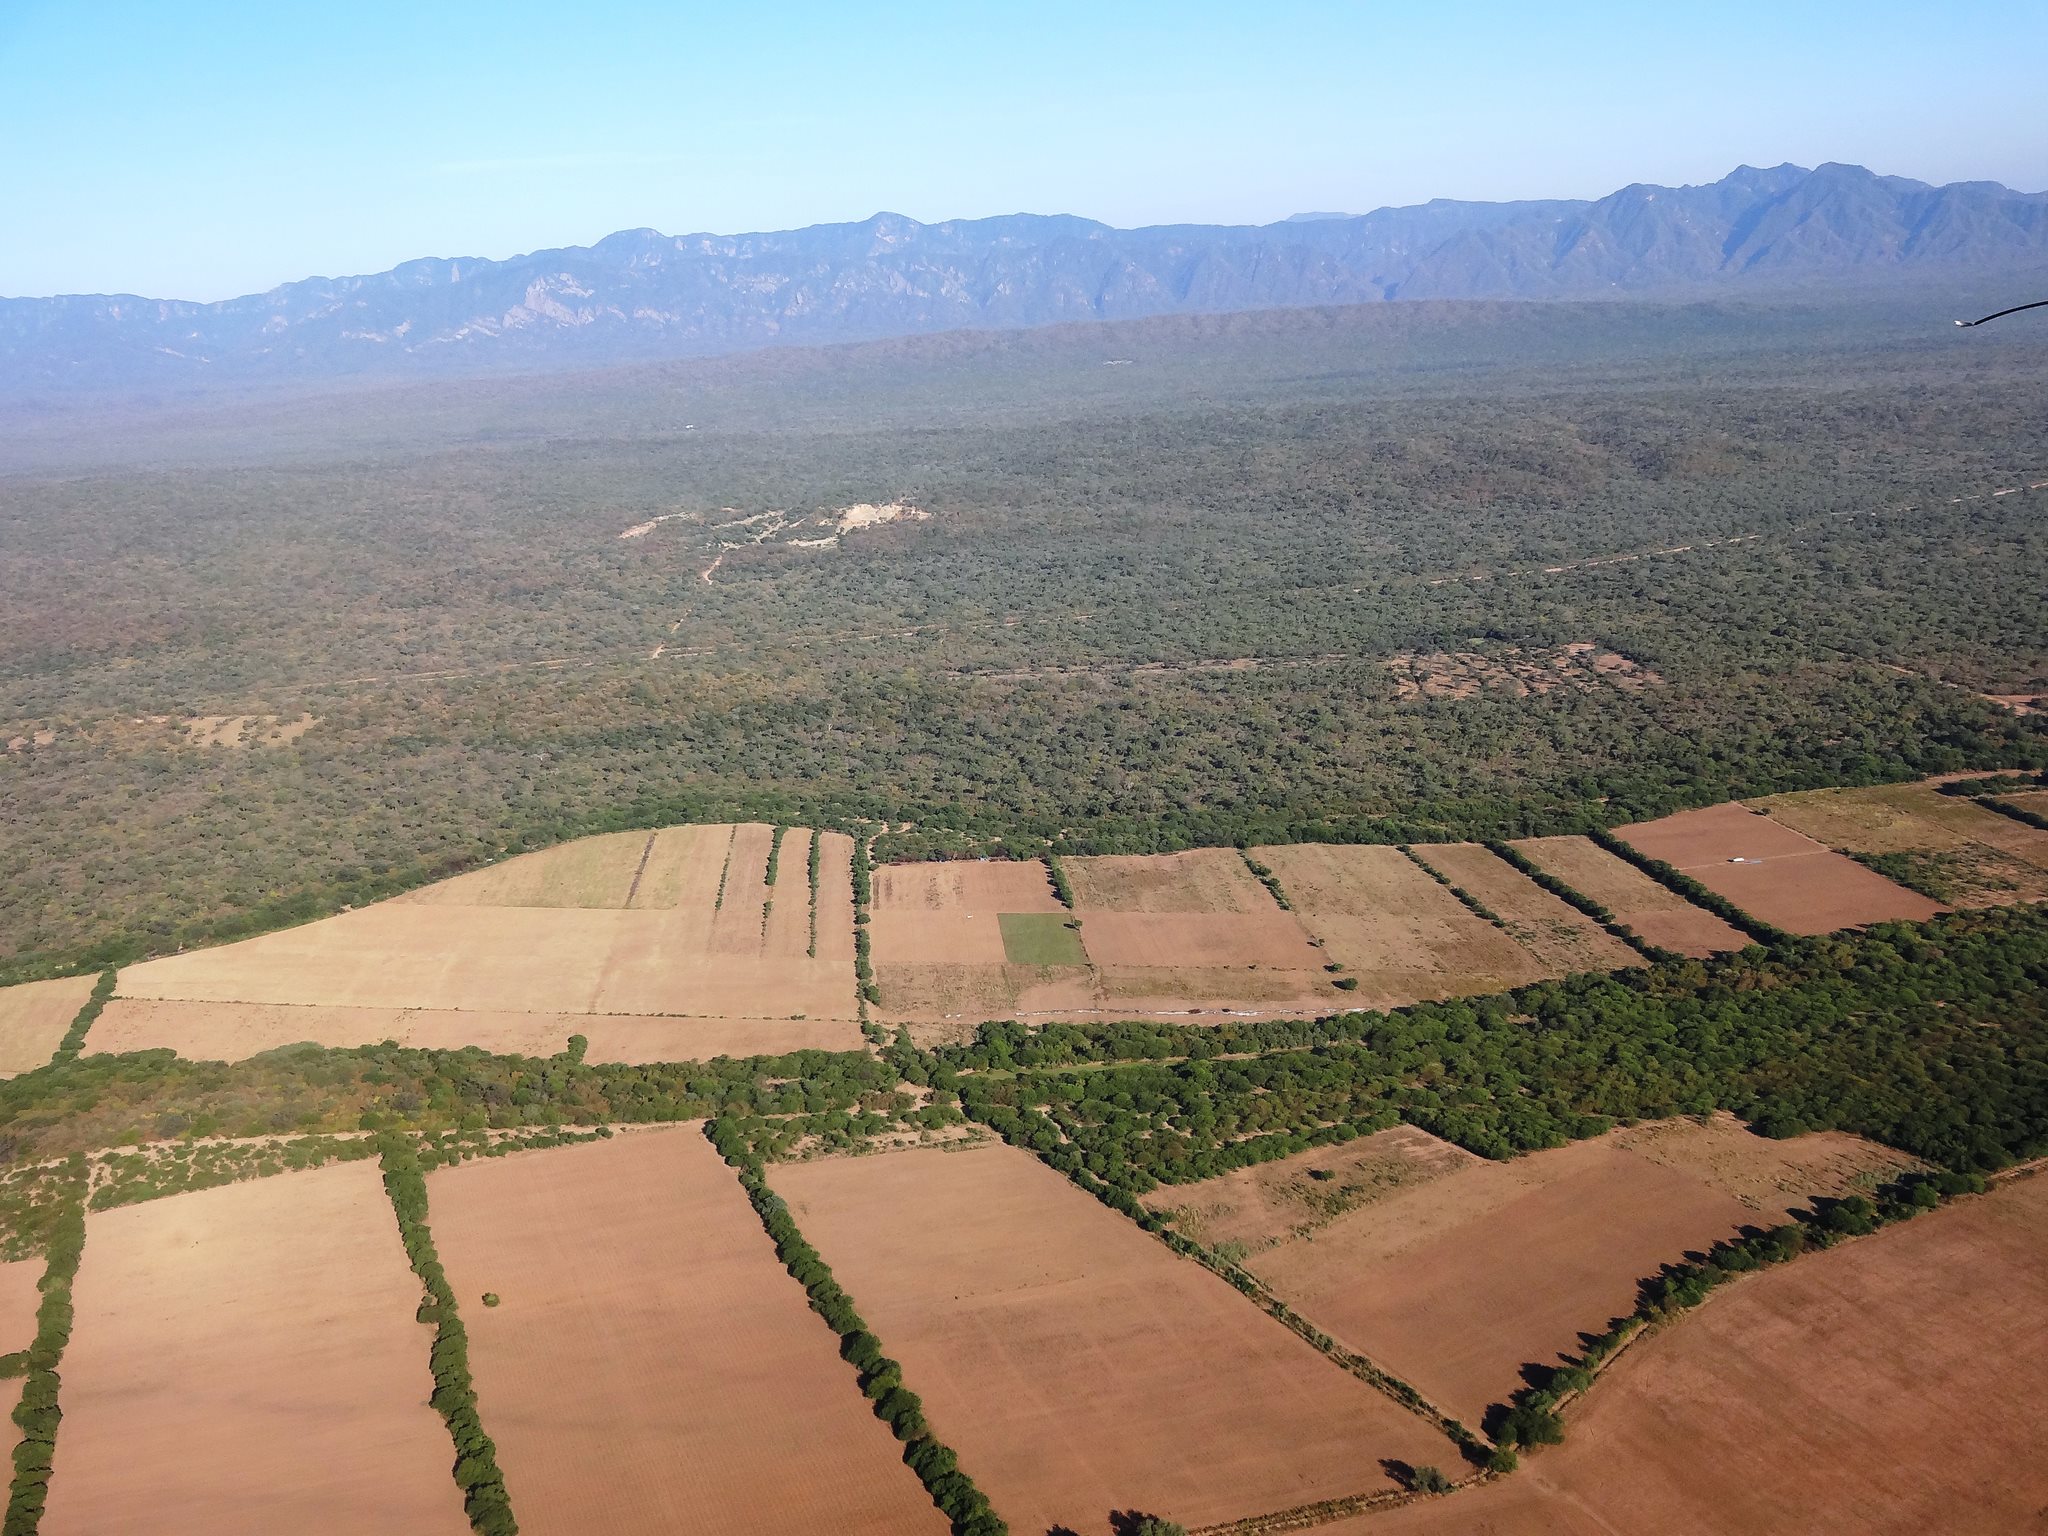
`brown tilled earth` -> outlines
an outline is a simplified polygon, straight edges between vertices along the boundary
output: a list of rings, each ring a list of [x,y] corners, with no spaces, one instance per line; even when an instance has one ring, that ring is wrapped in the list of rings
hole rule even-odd
[[[1262,914],[1276,911],[1272,898],[1235,850],[1210,848],[1166,855],[1077,857],[1063,860],[1078,912],[1160,913],[1165,914],[1229,913]]]
[[[212,1536],[350,1536],[377,1531],[463,1535],[469,1528],[451,1471],[453,1452],[445,1426],[430,1405],[429,1330],[413,1320],[420,1294],[375,1164],[353,1163],[185,1194],[91,1215],[74,1297],[76,1320],[62,1364],[63,1433],[42,1530],[50,1536],[140,1536],[203,1531]]]
[[[96,985],[97,978],[89,975],[26,983],[0,988],[0,1077],[11,1076],[47,1065]]]
[[[1893,920],[1922,921],[1944,908],[1778,822],[1733,802],[1616,829],[1616,834],[1644,854],[1666,862],[1754,916],[1794,934],[1818,934],[1854,925]]]
[[[1612,912],[1615,917],[1650,944],[1697,958],[1740,949],[1749,942],[1745,936],[1720,918],[1691,904],[1640,870],[1579,835],[1520,839],[1513,846],[1539,867]]]
[[[973,860],[886,865],[873,871],[872,912],[908,912],[992,914],[1002,912],[1057,912],[1063,910],[1052,889],[1047,869],[1042,861]]]
[[[1390,1486],[1381,1459],[1448,1465],[1454,1456],[1448,1440],[1315,1352],[1211,1273],[1171,1252],[1025,1154],[997,1144],[962,1151],[922,1150],[774,1167],[770,1179],[923,1399],[938,1438],[953,1446],[1013,1531],[1040,1534],[1058,1525],[1085,1536],[1107,1536],[1111,1511],[1138,1509],[1192,1526]]]
[[[1553,976],[1579,972],[1619,970],[1644,963],[1635,950],[1479,844],[1434,844],[1416,846],[1416,852],[1431,866],[1507,922],[1510,934]]]
[[[2048,1379],[2048,1179],[2035,1177],[1856,1242],[1738,1281],[1679,1322],[1629,1349],[1570,1415],[1566,1444],[1528,1457],[1516,1475],[1456,1496],[1320,1527],[1329,1536],[1627,1536],[1664,1531],[1713,1536],[1915,1536],[2037,1532],[2048,1522],[2048,1459],[2040,1455],[2039,1383]]]
[[[756,1536],[812,1531],[878,1536],[947,1530],[886,1427],[873,1416],[832,1335],[778,1259],[737,1181],[694,1126],[626,1133],[607,1141],[467,1163],[429,1175],[430,1223],[469,1331],[472,1372],[521,1525],[528,1536],[629,1536],[695,1529]]]
[[[2048,897],[2048,833],[1964,799],[1942,795],[1929,783],[1793,793],[1753,802],[1777,820],[1836,849],[1869,854],[1906,853],[1922,858],[1949,893],[1948,904],[1969,909]]]

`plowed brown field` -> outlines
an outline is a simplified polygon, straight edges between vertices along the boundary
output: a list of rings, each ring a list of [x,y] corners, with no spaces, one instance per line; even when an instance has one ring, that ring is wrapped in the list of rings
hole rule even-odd
[[[1920,863],[1950,906],[1977,908],[2048,897],[2048,833],[1964,799],[1942,795],[1929,783],[1793,793],[1753,802],[1781,822],[1838,850],[1868,854],[1907,854]]]
[[[1560,836],[1519,840],[1513,845],[1536,865],[1586,897],[1606,907],[1621,922],[1650,944],[1698,958],[1740,949],[1749,942],[1744,935],[1717,916],[1696,907],[1632,865],[1584,837]]]
[[[1619,970],[1644,963],[1636,951],[1483,847],[1475,844],[1417,845],[1416,852],[1431,866],[1507,922],[1509,933],[1552,975]]]
[[[1331,1536],[1602,1536],[1675,1531],[1708,1536],[1926,1536],[1930,1533],[2017,1533],[2041,1530],[2048,1505],[2048,1459],[2039,1454],[2038,1384],[2048,1379],[2048,1263],[2048,1179],[2036,1177],[1857,1242],[1740,1280],[1676,1324],[1630,1348],[1572,1412],[1565,1445],[1533,1455],[1516,1475],[1465,1494],[1322,1527]]]
[[[353,1536],[371,1530],[461,1536],[470,1529],[451,1472],[454,1454],[445,1427],[430,1406],[429,1331],[413,1320],[419,1293],[375,1165],[357,1162],[166,1198],[89,1216],[83,1263],[74,1286],[75,1326],[62,1363],[63,1426],[43,1529],[47,1536],[155,1536],[164,1532],[207,1532],[211,1536]]]
[[[469,1331],[472,1372],[522,1529],[530,1536],[654,1536],[687,1529],[756,1536],[815,1531],[874,1536],[947,1530],[886,1427],[873,1416],[831,1333],[784,1270],[735,1178],[694,1127],[624,1134],[612,1140],[465,1164],[429,1175],[430,1223]],[[487,1290],[503,1299],[488,1309],[477,1300]]]
[[[1269,913],[1275,910],[1272,899],[1235,850],[1211,848],[1166,855],[1076,857],[1062,861],[1074,892],[1076,911],[1171,913]]]
[[[96,977],[90,975],[26,983],[0,988],[0,1078],[32,1070],[48,1063],[96,984]]]
[[[1449,1465],[1454,1454],[1445,1438],[1318,1354],[1206,1270],[1183,1260],[1025,1154],[999,1144],[956,1152],[921,1150],[776,1167],[770,1178],[923,1399],[937,1435],[952,1447],[1014,1531],[1038,1536],[1058,1524],[1087,1536],[1105,1536],[1111,1511],[1136,1509],[1195,1525],[1388,1486],[1381,1458]]]
[[[1094,976],[1086,967],[1013,964],[1008,959],[1001,922],[1002,913],[1065,914],[1054,894],[1047,866],[1041,861],[976,860],[889,865],[875,870],[869,932],[884,1015],[911,1023],[924,1042],[965,1038],[983,1021],[1044,1014],[1047,1009],[1069,1008],[1086,1017],[1098,1000]]]
[[[1732,802],[1616,829],[1616,835],[1643,853],[1671,865],[1754,916],[1794,934],[1818,934],[1847,926],[1891,920],[1921,921],[1943,910],[1939,905],[1900,886],[1777,821]]]

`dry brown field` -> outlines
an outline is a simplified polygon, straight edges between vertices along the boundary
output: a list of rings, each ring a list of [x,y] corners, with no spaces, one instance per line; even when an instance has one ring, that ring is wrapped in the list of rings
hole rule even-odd
[[[2048,897],[2048,833],[1964,799],[1941,795],[1930,782],[1793,793],[1750,802],[1783,823],[1834,848],[1859,854],[1909,854],[1924,864],[1940,889],[1948,889],[1947,905],[1976,908]]]
[[[2048,816],[2048,789],[2023,791],[1998,797],[2039,815]],[[2012,818],[2004,818],[2010,822]]]
[[[676,828],[588,840],[477,872],[395,900],[239,943],[144,962],[125,971],[121,997],[141,1000],[435,1012],[445,1025],[505,1029],[486,1015],[633,1016],[741,1022],[759,1020],[849,1021],[856,1017],[850,886],[850,838],[826,837],[820,892],[818,958],[807,957],[810,901],[805,853],[780,861],[778,890],[791,911],[768,913],[765,868],[772,828],[751,824]],[[552,1037],[552,1020],[521,1038]]]
[[[1328,1361],[1204,1268],[1184,1260],[1026,1154],[996,1143],[963,1151],[919,1150],[774,1167],[770,1179],[922,1398],[937,1436],[952,1447],[1014,1531],[1040,1534],[1059,1524],[1085,1536],[1105,1536],[1112,1510],[1145,1510],[1192,1526],[1389,1486],[1381,1458],[1449,1465],[1455,1456],[1446,1438]]]
[[[388,1041],[421,1049],[456,1049],[472,1044],[497,1053],[548,1056],[563,1052],[571,1035],[585,1035],[588,1061],[636,1064],[784,1053],[801,1049],[856,1050],[863,1044],[856,1022],[848,1019],[702,1018],[186,1002],[114,998],[88,1035],[85,1054],[112,1054],[168,1047],[187,1059],[235,1061],[300,1041],[343,1049]]]
[[[1235,850],[1208,848],[1167,855],[1074,857],[1062,860],[1079,912],[1168,913],[1234,913],[1263,914],[1276,910],[1271,897]]]
[[[11,1076],[47,1065],[92,992],[98,978],[89,975],[25,983],[0,988],[0,1077]]]
[[[1643,964],[1641,956],[1627,944],[1613,937],[1590,919],[1479,844],[1417,845],[1415,852],[1439,872],[1507,922],[1509,934],[1553,975],[1617,970]]]
[[[1517,840],[1513,846],[1541,869],[1607,909],[1648,943],[1696,958],[1741,949],[1750,941],[1720,918],[1693,905],[1630,864],[1582,836],[1558,836]]]
[[[2039,1383],[2048,1379],[2048,1264],[2048,1179],[2035,1177],[1856,1242],[1736,1282],[1679,1322],[1629,1349],[1570,1413],[1566,1444],[1529,1457],[1514,1476],[1467,1493],[1320,1528],[1333,1536],[1594,1536],[1670,1531],[1712,1536],[1910,1536],[2041,1531],[2048,1506],[2048,1459],[2040,1456]]]
[[[37,1314],[41,1299],[40,1282],[46,1268],[45,1259],[35,1258],[0,1264],[0,1354],[26,1351],[33,1342],[37,1331]],[[0,1380],[0,1409],[11,1416],[19,1402],[23,1384],[22,1376]]]
[[[1328,958],[1345,965],[1361,981],[1358,990],[1341,996],[1345,1007],[1388,1007],[1453,996],[1498,992],[1542,978],[1545,969],[1521,944],[1475,915],[1397,849],[1386,846],[1304,844],[1255,848],[1252,856],[1275,872],[1304,928],[1323,943]]]
[[[1063,914],[1043,861],[937,861],[883,866],[874,871],[869,931],[884,1016],[909,1023],[922,1044],[965,1039],[984,1021],[1061,1012],[1086,1018],[1100,1000],[1094,974],[1084,966],[1017,965],[1008,960],[1000,919],[1003,913]]]
[[[1646,855],[1669,864],[1756,917],[1795,934],[1818,934],[1849,926],[1892,920],[1923,920],[1943,910],[1938,904],[1907,890],[1791,828],[1733,802],[1616,829],[1616,835]]]
[[[83,1262],[73,1288],[76,1318],[62,1367],[63,1426],[43,1529],[47,1536],[109,1536],[199,1530],[224,1536],[351,1536],[369,1530],[463,1535],[467,1529],[446,1428],[430,1406],[429,1331],[413,1320],[420,1293],[374,1163],[354,1163],[185,1194],[88,1216]]]
[[[1475,1161],[1338,1217],[1306,1236],[1250,1257],[1247,1265],[1283,1299],[1328,1332],[1403,1377],[1471,1425],[1520,1386],[1524,1364],[1552,1365],[1577,1348],[1580,1332],[1599,1331],[1635,1306],[1637,1280],[1748,1225],[1775,1225],[1796,1192],[1774,1186],[1788,1156],[1823,1169],[1814,1182],[1841,1181],[1832,1169],[1853,1137],[1792,1155],[1776,1144],[1719,1123],[1682,1122],[1633,1142],[1625,1132],[1499,1163]],[[1874,1148],[1874,1167],[1897,1161]]]
[[[873,871],[873,914],[894,911],[988,915],[1000,912],[1057,912],[1063,910],[1053,892],[1045,864],[1041,861],[974,860],[885,865]]]
[[[469,1332],[472,1373],[521,1527],[530,1536],[631,1536],[695,1529],[753,1536],[815,1530],[855,1536],[942,1535],[948,1527],[861,1395],[855,1373],[837,1357],[837,1341],[784,1270],[735,1178],[694,1126],[624,1134],[611,1140],[464,1164],[429,1175],[429,1220]],[[480,1304],[485,1291],[502,1297],[496,1308]]]

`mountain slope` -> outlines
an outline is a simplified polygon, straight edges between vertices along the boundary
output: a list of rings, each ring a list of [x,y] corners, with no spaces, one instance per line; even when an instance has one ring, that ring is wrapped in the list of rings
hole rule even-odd
[[[468,372],[711,354],[780,343],[825,343],[969,327],[1026,327],[1066,321],[1419,298],[1582,298],[1876,279],[1914,271],[2048,270],[2048,197],[1979,182],[1938,187],[1833,163],[1816,169],[1743,167],[1713,185],[1678,188],[1632,185],[1595,201],[1435,202],[1258,227],[1164,226],[1124,231],[1078,217],[1023,215],[926,225],[898,215],[777,233],[670,237],[645,229],[507,260],[423,259],[377,275],[296,282],[263,294],[210,304],[99,296],[0,300],[0,388],[126,387],[397,372]]]

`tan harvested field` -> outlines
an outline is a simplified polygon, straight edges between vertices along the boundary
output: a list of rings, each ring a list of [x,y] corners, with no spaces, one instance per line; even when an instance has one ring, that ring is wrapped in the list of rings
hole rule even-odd
[[[1579,1337],[1634,1309],[1637,1280],[1748,1225],[1771,1225],[1781,1218],[1787,1197],[1748,1203],[1723,1187],[1734,1174],[1704,1177],[1685,1161],[1739,1163],[1722,1127],[1669,1127],[1651,1156],[1616,1134],[1500,1163],[1477,1161],[1341,1216],[1309,1235],[1250,1257],[1247,1264],[1274,1292],[1326,1331],[1400,1375],[1471,1425],[1520,1386],[1524,1364],[1553,1364],[1577,1348]],[[1757,1155],[1769,1159],[1781,1155],[1762,1142]]]
[[[873,872],[873,912],[917,912],[985,915],[1000,912],[1057,912],[1063,910],[1053,892],[1046,866],[1040,861],[977,860],[884,865]]]
[[[1681,1118],[1646,1122],[1610,1133],[1616,1148],[1685,1172],[1776,1221],[1782,1212],[1815,1196],[1840,1197],[1865,1192],[1921,1165],[1913,1157],[1844,1132],[1813,1132],[1780,1141],[1752,1134],[1733,1114],[1718,1112],[1703,1119]]]
[[[2018,792],[1997,797],[2030,811],[2037,815],[2048,816],[2048,789],[2037,789]],[[2010,822],[2012,818],[2003,818]]]
[[[469,1044],[500,1053],[545,1056],[563,1051],[571,1034],[585,1035],[590,1062],[643,1063],[782,1053],[803,1049],[854,1050],[863,1046],[857,1023],[848,1019],[779,1019],[658,1017],[188,1002],[113,998],[87,1037],[86,1055],[168,1048],[189,1059],[237,1061],[281,1046],[308,1041],[333,1048],[390,1042],[423,1049],[458,1049]]]
[[[630,904],[637,908],[675,907],[685,858],[704,856],[693,846],[698,828],[676,827],[652,833],[636,831],[602,835],[519,856],[403,895],[398,901],[438,905],[621,909]]]
[[[1417,846],[1416,852],[1435,869],[1508,923],[1510,935],[1553,975],[1623,969],[1644,963],[1637,952],[1481,845],[1464,843]]]
[[[1319,1148],[1287,1158],[1235,1170],[1192,1184],[1161,1186],[1141,1198],[1145,1206],[1171,1218],[1177,1232],[1211,1247],[1248,1255],[1306,1235],[1343,1214],[1481,1161],[1473,1154],[1405,1124],[1331,1148]]]
[[[1313,983],[1321,985],[1322,955],[1294,915],[1269,906],[1266,912],[1151,912],[1099,911],[1082,913],[1081,939],[1091,959],[1100,967],[1241,967],[1316,973]]]
[[[1396,848],[1386,846],[1302,844],[1255,848],[1252,856],[1275,872],[1304,928],[1323,942],[1328,959],[1344,964],[1360,981],[1360,988],[1344,997],[1344,1007],[1387,1007],[1440,998],[1500,991],[1539,979],[1546,973],[1541,963],[1514,939],[1479,918]]]
[[[816,902],[816,963],[852,967],[855,957],[852,882],[853,838],[845,833],[827,832],[819,834],[821,857]],[[790,899],[794,902],[798,889],[808,890],[808,866],[799,871],[804,886],[790,885]]]
[[[98,978],[90,975],[25,983],[0,988],[0,1077],[11,1076],[47,1065],[92,992]]]
[[[74,1294],[76,1319],[62,1367],[63,1427],[43,1530],[49,1536],[110,1536],[192,1530],[234,1536],[402,1531],[460,1536],[469,1529],[451,1472],[453,1452],[445,1427],[430,1405],[429,1332],[413,1319],[420,1293],[374,1163],[353,1163],[190,1193],[92,1215]]]
[[[947,1530],[886,1427],[873,1416],[831,1333],[780,1263],[737,1181],[694,1126],[624,1134],[612,1140],[472,1162],[428,1176],[430,1223],[469,1331],[473,1375],[523,1531],[532,1536],[637,1536],[693,1529],[756,1536],[812,1531],[878,1536]],[[503,1299],[490,1309],[477,1300],[487,1290]]]
[[[1161,913],[1228,913],[1265,914],[1276,910],[1271,897],[1236,850],[1211,848],[1166,855],[1074,857],[1062,860],[1080,912]]]
[[[1646,855],[1668,863],[1750,914],[1794,934],[1817,934],[1855,925],[1892,920],[1922,921],[1944,909],[1771,818],[1732,802],[1616,829],[1616,835]]]
[[[1064,914],[1043,861],[936,861],[884,866],[874,872],[870,936],[884,1015],[916,1026],[914,1033],[929,1042],[967,1038],[981,1022],[1067,1010],[1086,1017],[1099,998],[1094,976],[1087,967],[1010,964],[1000,923],[1003,913]]]
[[[1906,854],[1922,865],[1950,905],[1971,909],[2048,897],[2048,833],[1961,798],[1942,795],[1929,782],[1794,793],[1751,802],[1781,822],[1838,850],[1869,854]]]
[[[1582,836],[1523,838],[1512,845],[1538,867],[1612,912],[1616,918],[1650,944],[1697,958],[1744,948],[1749,939],[1720,918],[1693,905],[1629,863]]]
[[[1024,1153],[996,1143],[963,1151],[920,1150],[775,1167],[770,1179],[923,1399],[937,1436],[953,1447],[1013,1530],[1038,1536],[1058,1523],[1084,1536],[1105,1536],[1112,1510],[1142,1509],[1192,1526],[1387,1487],[1381,1458],[1449,1465],[1454,1453],[1444,1437],[1329,1362],[1214,1275],[1170,1251]]]
[[[511,872],[516,861],[398,899],[259,938],[147,962],[125,970],[121,996],[139,999],[502,1013],[764,1018],[852,1019],[856,1014],[850,897],[832,889],[847,873],[851,839],[825,839],[817,960],[789,950],[789,935],[763,933],[765,859],[772,829],[751,823],[743,827],[687,827],[659,833],[648,864],[658,883],[624,906],[647,834],[568,845],[541,857],[541,873]],[[532,906],[506,902],[506,896],[544,889],[611,905]],[[783,862],[780,886],[802,905],[808,947],[808,887],[804,867]],[[665,901],[666,907],[644,904],[651,891]],[[725,902],[717,903],[721,873],[726,877]]]
[[[807,869],[812,832],[794,827],[787,832],[780,848],[776,884],[769,890],[763,951],[773,958],[804,960],[809,942],[810,900]]]
[[[2038,1177],[1735,1283],[1679,1323],[1629,1349],[1571,1414],[1566,1444],[1530,1457],[1516,1475],[1465,1494],[1319,1528],[1346,1536],[1573,1536],[1684,1532],[1708,1536],[1907,1536],[2039,1532],[2048,1508],[2048,1459],[2040,1455],[2039,1383],[2048,1379],[2048,1263],[2048,1179]]]
[[[899,909],[875,909],[870,916],[870,939],[877,965],[939,965],[999,967],[1005,963],[1005,950],[997,911],[918,911]]]

